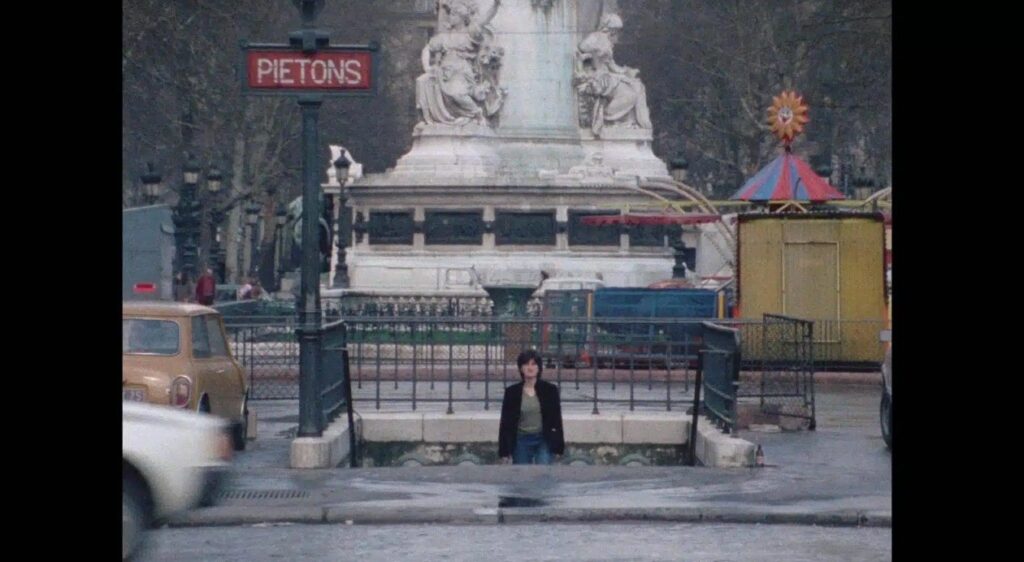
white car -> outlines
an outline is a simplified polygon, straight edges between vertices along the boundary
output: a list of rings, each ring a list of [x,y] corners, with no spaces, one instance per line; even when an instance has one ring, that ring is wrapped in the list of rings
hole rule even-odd
[[[229,428],[226,422],[214,416],[141,403],[123,402],[122,442],[123,448],[123,558],[130,558],[141,542],[144,530],[171,515],[212,501],[230,464],[233,449]]]

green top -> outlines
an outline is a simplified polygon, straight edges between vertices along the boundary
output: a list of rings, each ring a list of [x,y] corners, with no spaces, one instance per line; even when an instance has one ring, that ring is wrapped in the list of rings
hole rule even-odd
[[[521,413],[518,429],[519,433],[524,433],[533,434],[540,433],[542,429],[542,419],[539,401],[536,395],[530,396],[524,391],[522,396]]]

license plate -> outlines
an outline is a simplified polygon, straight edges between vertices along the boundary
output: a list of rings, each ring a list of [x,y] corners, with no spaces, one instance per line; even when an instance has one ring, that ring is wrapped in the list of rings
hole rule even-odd
[[[145,402],[145,392],[141,389],[123,389],[123,401],[134,401]]]

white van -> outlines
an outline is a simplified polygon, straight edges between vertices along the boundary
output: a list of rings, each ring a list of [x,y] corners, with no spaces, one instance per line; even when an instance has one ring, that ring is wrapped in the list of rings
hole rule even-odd
[[[597,278],[586,278],[560,277],[558,278],[550,278],[543,281],[538,289],[533,293],[533,297],[542,298],[547,290],[594,290],[605,287],[604,281]]]

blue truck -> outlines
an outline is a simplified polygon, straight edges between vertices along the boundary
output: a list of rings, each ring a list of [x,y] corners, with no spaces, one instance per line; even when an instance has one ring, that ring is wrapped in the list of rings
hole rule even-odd
[[[701,321],[722,317],[723,294],[717,290],[688,288],[655,289],[649,288],[600,288],[592,291],[551,291],[545,295],[542,315],[552,321],[542,323],[540,337],[541,353],[552,363],[561,360],[564,364],[589,363],[595,360],[602,365],[632,365],[671,362],[694,363],[700,342]]]

